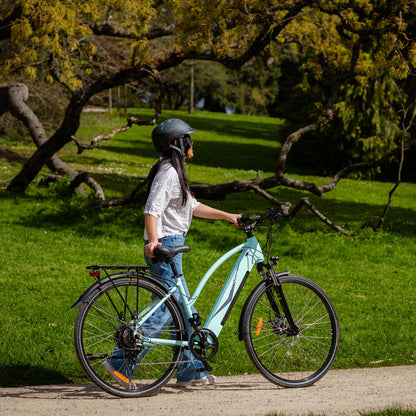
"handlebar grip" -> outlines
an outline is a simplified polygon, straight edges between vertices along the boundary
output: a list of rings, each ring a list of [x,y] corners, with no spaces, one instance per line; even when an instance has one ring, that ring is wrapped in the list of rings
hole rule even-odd
[[[241,224],[245,224],[249,222],[250,222],[251,218],[250,220],[251,214],[244,214],[238,219],[238,223]]]
[[[256,225],[261,224],[266,220],[271,220],[273,223],[277,221],[282,218],[290,219],[290,216],[288,212],[289,206],[283,204],[279,207],[269,208],[266,214],[262,216],[254,216],[252,219],[252,214],[243,214],[237,222],[242,225],[248,225],[246,226],[252,225],[256,226]]]

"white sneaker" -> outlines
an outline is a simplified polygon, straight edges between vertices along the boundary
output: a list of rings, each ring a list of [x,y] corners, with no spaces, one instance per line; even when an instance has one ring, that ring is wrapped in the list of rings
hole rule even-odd
[[[186,382],[178,382],[175,384],[179,387],[202,386],[211,385],[212,385],[216,383],[216,378],[214,375],[208,374],[201,378]]]
[[[214,375],[208,374],[207,375],[197,380],[195,380],[196,384],[205,385],[212,385],[216,383],[216,378]]]

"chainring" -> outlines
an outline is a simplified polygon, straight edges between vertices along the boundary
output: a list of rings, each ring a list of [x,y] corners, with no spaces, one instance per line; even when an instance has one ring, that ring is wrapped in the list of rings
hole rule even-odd
[[[214,332],[208,329],[203,328],[196,331],[191,335],[189,345],[190,343],[190,349],[197,360],[206,361],[212,359],[216,354],[218,350],[219,346],[217,337]]]

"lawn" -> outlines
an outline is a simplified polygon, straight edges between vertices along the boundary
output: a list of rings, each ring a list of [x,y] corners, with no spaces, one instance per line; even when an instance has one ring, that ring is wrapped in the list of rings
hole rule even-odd
[[[12,195],[0,187],[0,297],[0,386],[86,381],[75,357],[72,339],[73,326],[77,310],[70,307],[92,282],[85,268],[91,264],[143,264],[143,206],[139,204],[101,209],[97,208],[92,198],[68,194],[66,179],[46,186],[42,180],[45,169],[24,195]],[[337,224],[342,225],[352,234],[349,238],[330,229],[304,209],[290,222],[281,223],[275,227],[273,253],[280,256],[280,269],[312,278],[330,295],[339,316],[341,332],[340,350],[334,368],[345,368],[416,364],[416,277],[414,272],[416,247],[416,184],[402,183],[393,197],[393,203],[382,231],[375,233],[370,228],[360,229],[365,221],[377,221],[387,201],[391,183],[346,179],[341,181],[335,190],[320,198],[299,191],[278,187],[270,191],[278,200],[295,202],[307,195],[315,206]],[[283,121],[276,119],[197,112],[191,116],[183,112],[163,112],[163,118],[180,117],[199,130],[193,134],[196,156],[187,169],[192,183],[214,183],[271,175],[281,145]],[[87,171],[102,184],[108,199],[126,195],[145,176],[157,158],[150,139],[151,127],[135,127],[101,144],[101,148],[77,155],[75,145],[69,145],[59,153],[65,162],[77,169]],[[192,291],[207,268],[224,252],[245,239],[243,233],[227,223],[195,219],[187,239],[192,251],[184,256],[185,275]],[[238,338],[238,320],[243,303],[259,279],[253,271],[219,338],[220,350],[212,363],[214,373],[220,375],[255,372]],[[105,134],[126,123],[124,115],[85,114],[77,138],[85,143],[99,134]],[[270,205],[267,201],[252,192],[231,195],[223,201],[203,201],[219,208],[235,212],[264,213]],[[215,274],[195,306],[206,316],[227,274],[225,266]],[[0,179],[10,178],[19,171],[21,165],[0,161]],[[324,183],[329,178],[312,177],[289,164],[289,176]],[[131,111],[134,116],[145,118],[152,114],[149,110]],[[31,144],[20,144],[19,151],[31,152]],[[264,242],[265,235],[260,232],[257,237]]]

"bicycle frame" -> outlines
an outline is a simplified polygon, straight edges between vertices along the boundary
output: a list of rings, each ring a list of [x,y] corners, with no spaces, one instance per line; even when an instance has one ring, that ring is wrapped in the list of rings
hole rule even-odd
[[[247,298],[242,309],[238,328],[239,336],[253,364],[266,379],[282,387],[302,387],[311,385],[325,375],[336,358],[339,344],[339,324],[335,309],[325,292],[311,280],[285,271],[277,272],[278,256],[271,256],[273,235],[272,227],[280,218],[291,219],[278,208],[270,208],[265,215],[242,215],[239,222],[246,237],[245,242],[223,254],[205,273],[191,296],[188,291],[182,274],[178,272],[174,256],[191,250],[187,245],[155,248],[154,255],[158,261],[164,261],[172,270],[174,279],[152,274],[150,266],[124,265],[98,265],[86,267],[96,280],[80,297],[73,307],[80,307],[74,327],[74,346],[81,366],[90,379],[107,392],[122,397],[140,397],[152,394],[165,385],[174,375],[181,363],[199,362],[208,374],[212,369],[209,363],[219,350],[218,338],[255,264],[259,275],[258,282]],[[224,284],[217,299],[209,298],[212,308],[204,322],[194,307],[212,276],[224,273],[224,269],[228,270],[228,277],[221,280]],[[253,233],[257,226],[268,227],[264,253]]]
[[[205,285],[216,270],[227,260],[235,254],[240,253],[210,313],[202,327],[210,330],[218,337],[243,287],[250,272],[254,265],[264,261],[263,253],[258,241],[253,235],[242,244],[229,251],[216,261],[205,274],[199,283],[190,299],[187,298],[182,284],[179,277],[176,278],[176,284],[168,292],[164,298],[154,302],[145,310],[140,314],[136,323],[136,328],[140,328],[143,324],[164,302],[168,298],[178,290],[184,306],[185,318],[189,320],[192,316],[192,312],[191,308],[198,298]],[[138,333],[137,335],[149,346],[154,345],[159,345],[180,346],[185,347],[189,346],[189,341],[184,341],[166,340],[155,338],[150,338]]]

